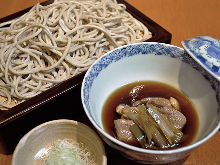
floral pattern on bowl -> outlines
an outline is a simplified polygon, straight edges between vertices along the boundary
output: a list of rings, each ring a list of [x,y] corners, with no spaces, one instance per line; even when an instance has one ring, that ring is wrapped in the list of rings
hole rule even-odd
[[[220,81],[220,40],[217,39],[209,36],[200,36],[193,38],[182,41],[182,44],[187,53],[197,62],[212,75],[219,81]]]

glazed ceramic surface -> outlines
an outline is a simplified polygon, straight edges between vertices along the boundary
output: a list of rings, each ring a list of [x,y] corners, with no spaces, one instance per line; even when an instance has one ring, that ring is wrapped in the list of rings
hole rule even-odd
[[[13,154],[12,165],[43,165],[43,160],[48,151],[53,148],[54,142],[59,139],[64,140],[62,139],[68,138],[66,139],[71,139],[78,143],[83,143],[83,147],[87,148],[95,157],[95,162],[99,165],[107,165],[107,160],[104,147],[101,140],[98,136],[92,129],[85,125],[76,121],[70,120],[66,120],[60,119],[62,120],[54,120],[40,125],[36,127],[29,132],[21,139],[16,148]]]
[[[219,82],[208,73],[187,54],[184,54],[184,50],[180,48],[166,44],[154,43],[140,43],[121,47],[110,52],[105,55],[93,64],[91,68],[87,72],[84,78],[82,88],[82,100],[85,111],[88,117],[107,144],[115,148],[126,157],[140,163],[151,164],[165,163],[174,161],[188,155],[191,151],[214,135],[219,128],[220,113],[217,100],[219,99]],[[143,149],[131,146],[119,141],[105,132],[102,123],[102,109],[105,101],[112,92],[123,85],[136,81],[140,81],[142,80],[150,80],[162,82],[173,86],[184,92],[192,101],[198,111],[200,122],[198,134],[193,144],[189,146],[171,150],[168,151]]]
[[[189,55],[203,67],[219,81],[220,81],[220,40],[217,39],[209,36],[201,36],[197,37],[189,39],[182,41],[182,45]]]

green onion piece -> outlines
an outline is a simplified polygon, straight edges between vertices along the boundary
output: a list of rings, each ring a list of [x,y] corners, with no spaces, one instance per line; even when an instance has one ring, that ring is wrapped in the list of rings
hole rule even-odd
[[[148,122],[149,122],[149,118],[147,114],[145,115],[139,115],[139,117],[143,126],[142,125],[143,129],[143,130],[147,137],[149,145],[151,144],[152,138],[152,134],[150,130],[149,129],[146,124],[143,123]]]
[[[137,108],[138,109],[138,113],[141,113],[139,114],[143,113],[147,113],[147,110],[145,105],[138,105]]]
[[[131,132],[132,132],[139,143],[143,148],[150,148],[151,146],[146,142],[146,138],[141,130],[138,126],[139,125],[135,124],[130,127]]]
[[[137,117],[139,114],[135,113],[126,113],[127,117],[131,120],[135,121]]]
[[[149,113],[153,118],[159,126],[167,139],[170,144],[173,145],[173,144],[178,142],[181,138],[183,134],[181,131],[175,128],[168,123],[158,111],[156,107],[157,106],[149,105],[150,108],[147,109]]]
[[[150,122],[146,121],[144,123],[146,126],[150,131],[151,132],[153,141],[162,148],[164,148],[168,146],[169,146],[169,145],[165,136],[162,134],[161,133],[155,125]]]
[[[135,119],[139,121],[139,122],[136,121],[136,123],[140,123],[142,124],[141,127],[138,125],[143,131],[146,135],[147,136],[149,145],[151,145],[151,140],[152,140],[158,145],[163,148],[167,147],[168,145],[166,137],[159,131],[160,129],[160,128],[156,122],[155,122],[153,118],[146,113],[145,114],[141,114]],[[139,110],[143,112],[144,110],[145,109],[147,112],[146,107],[144,106],[146,108],[143,108]]]
[[[129,119],[133,120],[138,126],[146,135],[148,140],[149,145],[150,145],[152,137],[151,133],[147,127],[145,126],[144,125],[144,121],[147,120],[148,120],[148,115],[146,113],[142,114],[132,113],[128,113],[125,115],[127,115]]]

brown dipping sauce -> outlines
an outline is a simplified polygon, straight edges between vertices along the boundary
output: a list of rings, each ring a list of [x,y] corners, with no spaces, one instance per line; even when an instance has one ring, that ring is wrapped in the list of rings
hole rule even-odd
[[[199,117],[196,109],[190,99],[182,92],[174,87],[171,86],[164,83],[162,83],[154,81],[137,81],[139,82],[135,82],[128,84],[127,84],[115,90],[107,99],[103,107],[102,114],[102,121],[104,129],[107,133],[114,137],[116,137],[114,131],[114,120],[120,118],[120,115],[115,112],[117,105],[122,104],[126,104],[131,106],[133,102],[146,97],[161,97],[169,99],[171,96],[175,98],[179,101],[181,107],[181,111],[185,116],[187,120],[186,124],[183,129],[182,132],[186,135],[188,135],[187,140],[184,142],[172,148],[177,148],[185,146],[191,144],[195,138],[197,134],[199,127]]]

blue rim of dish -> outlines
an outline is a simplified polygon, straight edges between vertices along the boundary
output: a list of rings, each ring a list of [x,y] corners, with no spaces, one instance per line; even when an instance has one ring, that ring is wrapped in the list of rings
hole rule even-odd
[[[108,65],[121,59],[125,57],[129,57],[138,54],[146,55],[149,54],[168,56],[169,57],[178,59],[190,65],[195,69],[201,72],[201,73],[210,83],[212,87],[216,92],[216,96],[218,103],[220,100],[220,82],[218,81],[211,75],[199,64],[193,59],[181,48],[167,44],[152,42],[147,42],[143,43],[133,44],[125,46],[124,46],[117,48],[112,51],[109,52],[104,55],[93,64],[88,70],[85,76],[83,81],[82,92],[82,100],[84,104],[82,105],[88,110],[89,110],[87,115],[89,118],[93,118],[90,111],[90,108],[88,100],[89,100],[89,93],[91,89],[93,82],[101,71],[105,69]],[[220,126],[220,117],[219,117],[213,126],[213,130],[215,128],[219,128]],[[220,106],[217,113],[219,114],[220,112]]]
[[[184,48],[189,55],[213,76],[219,81],[220,81],[220,40],[217,39],[209,36],[199,36],[189,39],[185,40],[181,42]]]

